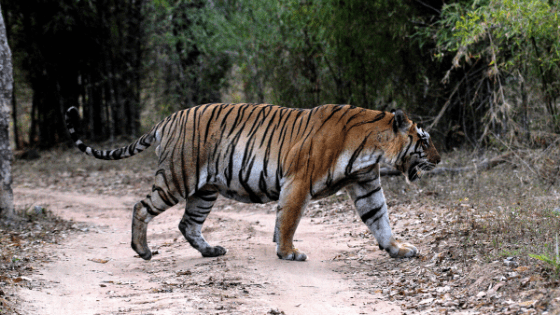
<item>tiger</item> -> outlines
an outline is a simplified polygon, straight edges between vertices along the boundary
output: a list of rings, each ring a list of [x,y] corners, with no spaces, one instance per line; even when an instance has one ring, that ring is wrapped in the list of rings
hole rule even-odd
[[[308,255],[293,246],[294,235],[308,202],[335,194],[344,187],[352,200],[359,216],[377,240],[379,248],[386,251],[393,258],[415,257],[419,250],[412,244],[397,241],[391,231],[386,201],[380,182],[380,162],[392,165],[410,181],[416,181],[424,173],[433,170],[440,161],[440,157],[428,133],[410,120],[402,110],[380,111],[345,105],[330,104],[307,109],[288,108],[269,104],[220,104],[201,105],[176,112],[154,125],[151,130],[127,146],[110,150],[98,150],[84,144],[77,135],[75,124],[80,118],[75,106],[68,109],[65,116],[68,131],[75,145],[87,155],[104,160],[118,160],[133,156],[155,144],[158,163],[153,186],[149,194],[133,206],[131,247],[143,260],[150,260],[153,254],[147,244],[147,226],[152,219],[181,201],[186,201],[185,211],[178,227],[185,239],[206,258],[225,255],[227,251],[223,246],[211,246],[202,235],[201,229],[219,195],[245,203],[263,203],[277,201],[275,226],[273,236],[278,258],[286,260],[305,261]]]

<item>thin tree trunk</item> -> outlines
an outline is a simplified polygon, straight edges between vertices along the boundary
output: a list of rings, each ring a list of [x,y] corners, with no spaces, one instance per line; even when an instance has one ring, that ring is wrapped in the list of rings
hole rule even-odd
[[[15,85],[13,85],[12,96],[12,116],[15,145],[15,150],[21,150],[22,146],[21,140],[19,134],[17,111],[17,107],[16,90]],[[10,26],[14,24],[10,20],[10,14],[7,14],[5,23],[6,33],[7,40],[11,41]]]
[[[38,93],[34,92],[32,98],[32,106],[30,116],[31,125],[30,127],[28,141],[29,145],[33,146],[36,142],[35,143],[35,139],[37,135],[37,123],[38,117],[37,119],[38,105]]]
[[[6,31],[2,14],[0,7],[0,215],[10,217],[14,216],[13,195],[11,186],[12,182],[12,174],[11,170],[12,156],[12,152],[10,147],[9,134],[9,107],[12,95],[13,87],[12,56],[7,41]]]
[[[15,146],[16,150],[20,150],[22,148],[21,141],[19,136],[19,132],[17,114],[17,103],[15,86],[13,86],[12,97],[12,114],[13,124],[14,134]]]
[[[525,88],[524,82],[522,80],[520,88],[522,97],[522,124],[524,129],[526,141],[530,141],[531,137],[531,133],[528,116],[528,107],[529,109],[528,100],[528,94]]]

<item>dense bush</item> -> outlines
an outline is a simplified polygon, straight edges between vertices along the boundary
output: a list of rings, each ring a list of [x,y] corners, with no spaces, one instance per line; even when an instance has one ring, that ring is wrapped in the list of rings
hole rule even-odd
[[[29,142],[51,145],[64,138],[58,128],[63,109],[76,103],[82,106],[86,120],[84,126],[90,138],[102,139],[116,135],[137,133],[138,113],[144,108],[146,125],[178,109],[214,101],[267,102],[294,107],[311,107],[326,103],[346,103],[376,109],[405,108],[416,121],[423,122],[443,147],[500,145],[518,142],[549,145],[551,134],[560,130],[558,99],[560,95],[560,54],[558,1],[514,0],[429,1],[388,2],[365,0],[262,0],[170,0],[142,1],[92,0],[54,3],[29,0],[18,5],[11,3],[5,6],[10,42],[18,50],[14,55],[20,86],[27,84],[33,90]],[[124,124],[116,118],[121,114],[131,118]]]

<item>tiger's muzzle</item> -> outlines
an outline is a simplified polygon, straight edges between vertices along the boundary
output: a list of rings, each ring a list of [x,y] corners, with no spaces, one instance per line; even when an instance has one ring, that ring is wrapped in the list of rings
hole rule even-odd
[[[422,175],[434,169],[440,161],[439,154],[432,159],[432,160],[416,158],[412,158],[406,161],[400,165],[397,165],[397,170],[401,171],[407,178],[411,182],[417,181]]]

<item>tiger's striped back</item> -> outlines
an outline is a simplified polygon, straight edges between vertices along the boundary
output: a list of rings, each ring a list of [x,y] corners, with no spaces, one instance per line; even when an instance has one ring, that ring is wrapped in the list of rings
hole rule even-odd
[[[390,113],[366,110],[348,105],[326,105],[310,109],[293,109],[267,104],[207,104],[175,113],[160,127],[162,134],[158,155],[165,184],[167,190],[181,192],[177,197],[186,198],[208,184],[214,185],[223,195],[241,201],[258,203],[278,200],[282,183],[286,177],[308,178],[312,195],[318,193],[313,186],[322,180],[327,184],[320,197],[343,186],[340,180],[354,171],[358,157],[367,145],[366,141],[383,143],[378,137],[361,137],[359,142],[353,137],[361,133],[372,134],[383,133],[382,127],[366,132],[362,130],[377,124],[390,126],[384,129],[392,131]],[[398,146],[388,146],[384,156],[379,150],[377,158],[384,161],[390,156],[397,156]],[[396,141],[387,136],[385,141]],[[346,159],[340,160],[341,155],[346,155]]]

